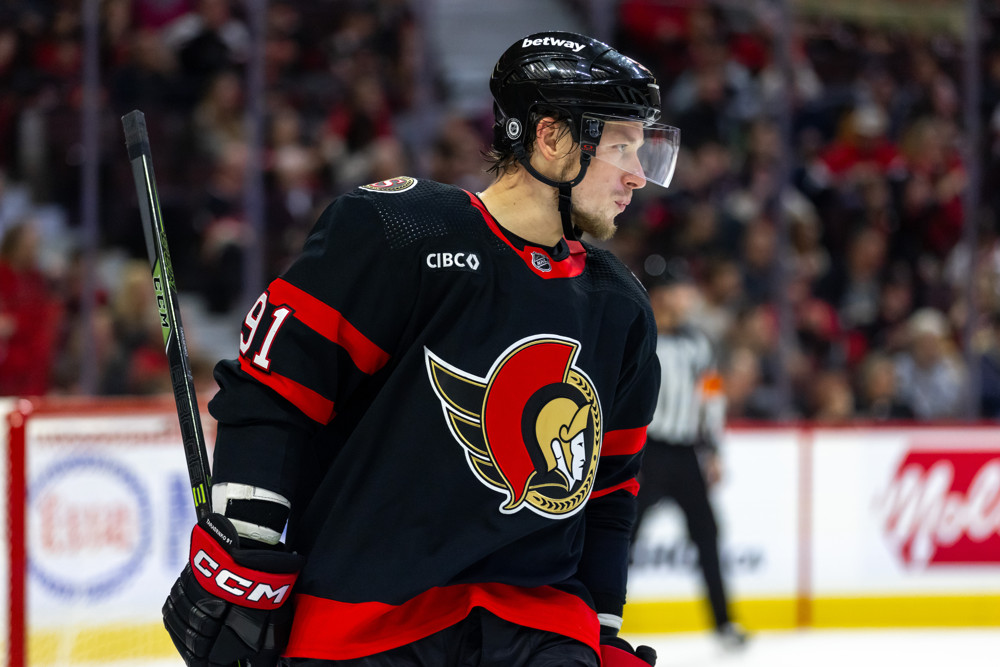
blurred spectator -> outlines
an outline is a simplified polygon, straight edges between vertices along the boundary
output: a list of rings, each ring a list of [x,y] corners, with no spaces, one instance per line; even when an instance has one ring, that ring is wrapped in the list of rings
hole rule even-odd
[[[765,217],[760,217],[746,225],[743,241],[741,261],[744,288],[748,301],[756,304],[771,301],[775,268],[774,265],[777,259],[776,248],[777,239],[775,226]]]
[[[785,276],[788,303],[798,345],[802,354],[805,365],[801,370],[803,374],[800,380],[806,383],[811,381],[810,371],[815,371],[844,363],[842,328],[836,309],[826,301],[814,295],[808,277],[802,274],[789,274]]]
[[[980,414],[983,418],[992,419],[1000,419],[1000,313],[994,313],[990,319],[990,326],[984,334],[983,348],[979,353],[978,357],[980,380],[981,385],[979,404]]]
[[[842,116],[838,133],[832,141],[818,153],[814,162],[809,167],[805,188],[822,202],[817,204],[824,212],[824,242],[834,258],[843,252],[847,241],[858,226],[883,223],[877,214],[885,210],[879,207],[887,202],[887,180],[898,178],[903,168],[903,161],[896,146],[887,135],[887,119],[884,110],[873,105],[854,107]],[[875,214],[875,220],[865,219]]]
[[[275,276],[286,267],[290,258],[300,250],[306,234],[312,226],[318,209],[326,204],[327,199],[322,193],[323,165],[318,149],[308,140],[303,115],[289,103],[275,109],[270,118],[269,141],[270,150],[267,157],[268,205],[265,220],[265,271],[267,276]]]
[[[219,72],[212,77],[202,98],[194,109],[193,126],[196,147],[201,155],[210,159],[217,158],[227,144],[244,141],[246,137],[246,122],[242,81],[234,70],[225,70]]]
[[[895,264],[883,273],[878,300],[878,310],[874,320],[858,329],[862,336],[865,349],[878,350],[891,355],[903,349],[907,340],[907,320],[915,306],[914,282],[910,271],[905,265]]]
[[[840,261],[834,262],[830,270],[816,285],[816,294],[836,308],[841,326],[848,330],[870,327],[878,317],[881,283],[886,261],[887,246],[886,235],[883,231],[870,227],[864,227],[855,231],[848,242],[845,257]]]
[[[303,30],[301,9],[294,3],[285,0],[267,3],[266,30],[264,52],[265,86],[281,88],[283,81],[295,78],[295,68],[302,64],[303,53],[309,46]],[[298,93],[297,86],[286,84],[288,88]]]
[[[27,220],[10,227],[0,240],[0,396],[26,395],[39,396],[46,394],[50,387],[56,340],[62,314],[62,304],[50,286],[50,278],[41,271],[38,264],[40,238],[37,230],[31,221]]]
[[[967,177],[956,145],[953,127],[937,119],[926,117],[917,120],[905,130],[901,145],[906,172],[899,209],[900,238],[903,256],[914,266],[920,266],[925,258],[939,265],[960,238],[964,218],[962,197]]]
[[[202,294],[210,311],[219,314],[228,312],[242,292],[242,270],[246,249],[253,240],[252,231],[244,218],[243,201],[248,146],[239,142],[229,142],[221,148],[219,157],[213,166],[204,197],[194,216],[194,223],[199,235],[200,244],[197,250],[197,264],[193,269],[196,273],[189,278],[189,286]]]
[[[115,341],[119,344],[119,373],[105,375],[102,385],[102,393],[114,395],[121,394],[132,394],[145,395],[169,392],[171,388],[170,375],[166,356],[163,352],[163,337],[154,293],[150,286],[148,262],[133,260],[126,263],[120,274],[121,280],[115,287],[108,311]],[[193,356],[192,351],[189,347],[189,356]]]
[[[482,153],[486,146],[485,140],[476,130],[472,123],[463,118],[449,117],[443,120],[433,145],[429,171],[429,178],[442,182],[452,183],[472,192],[477,192],[486,188],[490,182],[484,169]]]
[[[726,389],[727,409],[727,420],[760,420],[773,418],[775,414],[772,406],[768,406],[768,397],[762,388],[760,362],[753,350],[746,347],[736,347],[729,350],[721,368],[723,383]]]
[[[808,33],[808,27],[800,23],[795,27],[800,30],[791,36],[791,68],[792,84],[789,90],[785,87],[785,73],[782,69],[780,59],[776,59],[771,51],[777,43],[778,37],[775,33],[777,22],[770,24],[765,20],[760,22],[760,30],[766,31],[767,61],[757,75],[760,87],[761,103],[762,109],[773,110],[782,105],[788,105],[794,110],[800,112],[819,102],[824,91],[824,84],[806,53],[803,41],[803,35]]]
[[[150,29],[139,29],[126,36],[128,44],[128,58],[113,70],[109,78],[109,89],[112,106],[120,114],[124,114],[136,108],[146,110],[145,113],[155,113],[165,107],[176,109],[184,108],[179,89],[176,59],[164,43],[161,32]]]
[[[747,307],[738,313],[730,330],[721,347],[723,351],[721,364],[728,400],[729,416],[733,418],[756,419],[773,419],[778,417],[782,407],[779,403],[776,391],[777,376],[781,362],[780,343],[777,318],[773,307],[767,304],[756,304]],[[801,365],[801,355],[797,346],[785,352],[792,357],[792,366]]]
[[[6,169],[0,166],[0,238],[4,235],[8,229],[19,223],[30,214],[33,206],[30,193],[27,187],[10,179]]]
[[[727,44],[718,36],[706,36],[690,43],[691,68],[683,71],[664,98],[664,110],[671,120],[685,132],[687,146],[695,148],[708,141],[732,143],[738,139],[742,125],[760,112],[760,104],[755,84],[750,74],[744,66],[732,59]]]
[[[926,116],[932,116],[942,120],[958,121],[959,106],[957,89],[955,84],[946,71],[947,58],[939,56],[929,45],[911,42],[907,54],[909,58],[909,67],[903,88],[907,103],[907,121]]]
[[[307,142],[303,118],[299,110],[290,105],[284,105],[274,110],[271,116],[269,140],[270,150],[268,164],[274,183],[275,193],[288,216],[296,223],[311,221],[317,203],[321,162],[317,149]]]
[[[857,395],[858,401],[856,416],[878,421],[914,419],[915,414],[908,404],[902,401],[897,386],[895,366],[891,357],[880,352],[873,352],[864,358],[859,370]]]
[[[723,257],[715,257],[706,262],[703,272],[703,277],[699,280],[701,299],[694,305],[690,316],[692,321],[704,330],[715,343],[722,340],[730,329],[744,297],[742,277],[740,266],[735,260]]]
[[[888,119],[884,110],[872,103],[850,109],[842,118],[839,132],[819,158],[826,170],[832,186],[842,189],[849,188],[871,171],[885,175],[892,169],[897,169],[901,167],[898,149],[887,136]]]
[[[810,418],[821,423],[845,423],[855,416],[855,399],[848,375],[843,369],[825,369],[813,378],[808,388],[808,396],[809,408],[806,414]]]
[[[391,110],[385,93],[377,80],[362,78],[352,83],[349,96],[345,104],[334,106],[330,111],[323,126],[321,144],[324,158],[333,169],[335,188],[340,189],[378,180],[375,176],[380,170],[380,163],[387,158],[387,152],[396,151],[398,142],[393,133]]]
[[[964,364],[954,349],[950,337],[950,327],[944,315],[938,311],[930,308],[922,308],[912,314],[907,323],[908,346],[895,356],[895,368],[900,396],[913,412],[916,418],[923,420],[964,417],[967,405]]]
[[[164,29],[165,44],[175,53],[186,87],[186,95],[190,100],[201,96],[207,83],[215,79],[218,74],[244,64],[248,59],[250,44],[250,33],[245,24],[232,13],[231,0],[196,0],[196,7],[173,21]]]

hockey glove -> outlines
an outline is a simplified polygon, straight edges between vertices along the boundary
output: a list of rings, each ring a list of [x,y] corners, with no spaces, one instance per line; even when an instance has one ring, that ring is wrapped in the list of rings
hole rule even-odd
[[[629,643],[612,631],[602,627],[600,640],[601,646],[601,667],[646,667],[655,665],[657,657],[655,650],[648,646],[643,645],[633,649]]]
[[[275,664],[288,639],[291,625],[292,605],[286,603],[303,562],[301,555],[266,549],[241,548],[239,538],[231,522],[220,514],[211,514],[196,525],[192,533],[189,562],[174,585],[162,609],[165,626],[179,653],[189,667],[229,666],[251,657],[254,666]]]

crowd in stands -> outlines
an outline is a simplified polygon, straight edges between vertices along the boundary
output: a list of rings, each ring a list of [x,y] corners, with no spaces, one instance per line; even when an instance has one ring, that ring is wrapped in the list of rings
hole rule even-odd
[[[1000,247],[997,243],[1000,164],[1000,15],[983,16],[982,145],[969,151],[962,105],[963,36],[939,28],[906,32],[887,25],[863,25],[832,17],[794,16],[785,59],[777,3],[666,3],[653,0],[623,0],[615,42],[660,73],[664,91],[664,120],[681,128],[683,146],[675,181],[666,195],[637,198],[621,220],[626,239],[621,250],[638,276],[656,274],[673,255],[685,257],[698,277],[704,294],[699,322],[714,337],[722,354],[733,418],[768,419],[790,415],[826,422],[857,420],[947,420],[971,415],[997,419],[1000,301]],[[982,204],[970,212],[966,198],[970,158],[982,172]],[[965,220],[975,221],[977,242],[971,250],[963,240]],[[970,355],[963,348],[967,322],[972,330]],[[785,70],[793,76],[787,95],[782,85]]]
[[[791,34],[791,93],[784,90],[778,17],[766,13],[773,3],[620,0],[612,42],[656,71],[663,93],[665,122],[682,128],[682,154],[670,190],[642,189],[620,220],[620,232],[609,245],[641,279],[653,277],[678,256],[688,262],[702,294],[696,317],[720,348],[732,419],[933,420],[969,417],[1000,418],[1000,92],[1000,16],[984,15],[980,147],[967,152],[961,95],[962,35],[939,31],[908,31],[825,16],[796,16]],[[318,213],[339,191],[405,173],[479,189],[487,184],[480,152],[490,140],[490,117],[452,117],[436,78],[423,76],[428,51],[410,0],[269,0],[263,37],[265,239],[254,238],[243,209],[249,146],[245,76],[254,40],[244,4],[223,0],[103,0],[100,4],[101,151],[98,156],[81,156],[80,120],[83,50],[81,3],[75,0],[8,0],[0,15],[0,395],[81,393],[82,362],[98,358],[98,395],[147,394],[169,389],[128,160],[118,118],[134,108],[144,109],[154,150],[159,191],[179,288],[221,316],[242,310],[241,268],[248,245],[263,242],[265,278],[274,277],[297,251]],[[101,264],[88,267],[81,251],[80,180],[83,160],[99,161]],[[429,94],[444,108],[424,152],[399,127],[399,119]],[[978,161],[983,197],[976,211],[965,210],[970,157]],[[191,331],[188,340],[197,374],[209,387],[212,359],[199,356],[199,332]],[[96,309],[84,309],[84,285],[97,287]],[[977,226],[975,248],[962,241],[968,219]],[[962,349],[971,313],[972,352]]]

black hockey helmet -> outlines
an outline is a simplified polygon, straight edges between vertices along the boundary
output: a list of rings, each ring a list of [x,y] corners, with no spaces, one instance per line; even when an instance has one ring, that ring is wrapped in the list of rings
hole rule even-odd
[[[596,39],[569,32],[546,32],[529,35],[507,49],[495,65],[490,81],[490,89],[494,99],[494,113],[500,147],[510,147],[521,135],[534,107],[543,104],[562,109],[578,121],[585,111],[598,112],[648,122],[657,121],[660,115],[660,93],[653,74],[645,67]]]
[[[543,32],[527,36],[509,47],[496,62],[490,81],[490,89],[494,99],[494,148],[511,152],[535,178],[560,190],[560,208],[568,236],[571,229],[568,223],[570,189],[582,181],[592,158],[615,162],[618,167],[664,186],[670,182],[676,160],[680,132],[675,128],[657,124],[660,114],[660,92],[654,76],[647,68],[598,40],[571,32]],[[581,170],[571,181],[554,181],[538,173],[530,164],[524,142],[526,132],[532,132],[533,112],[556,109],[569,118],[573,139],[581,144]],[[635,159],[627,166],[619,156],[610,157],[600,150],[601,139],[609,123],[643,127],[643,135],[633,148]]]

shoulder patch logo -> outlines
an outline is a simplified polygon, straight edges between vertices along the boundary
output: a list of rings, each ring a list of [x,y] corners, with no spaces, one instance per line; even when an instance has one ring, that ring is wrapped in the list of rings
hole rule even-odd
[[[412,189],[418,181],[412,177],[402,176],[386,180],[361,186],[362,189],[374,192],[389,193],[400,193]]]
[[[498,511],[509,515],[525,509],[551,519],[561,519],[579,512],[589,496],[595,480],[603,433],[601,408],[594,386],[583,370],[575,365],[580,342],[552,335],[540,335],[519,340],[498,357],[484,378],[454,366],[425,349],[426,367],[431,386],[441,404],[444,418],[454,439],[461,445],[472,473],[485,486],[503,496]]]

